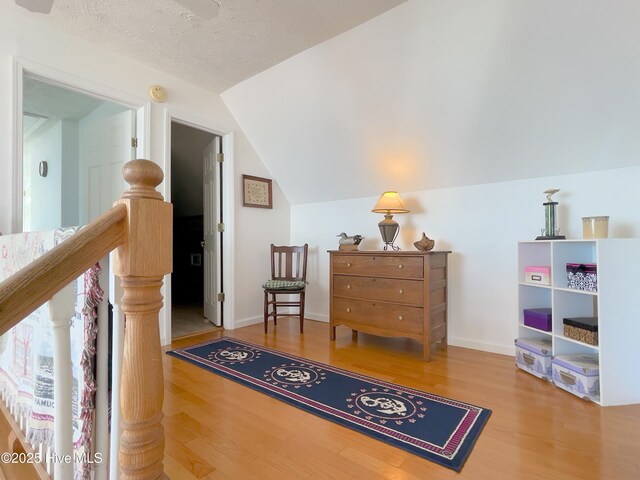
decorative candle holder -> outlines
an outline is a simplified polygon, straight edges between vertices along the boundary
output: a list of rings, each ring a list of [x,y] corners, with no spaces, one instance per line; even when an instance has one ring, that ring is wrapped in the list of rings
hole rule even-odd
[[[609,216],[594,216],[592,217],[582,217],[583,233],[583,238],[587,239],[608,238],[608,230]]]

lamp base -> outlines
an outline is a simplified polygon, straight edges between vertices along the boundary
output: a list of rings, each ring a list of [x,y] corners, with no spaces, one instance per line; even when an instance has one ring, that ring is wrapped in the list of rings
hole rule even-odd
[[[392,250],[399,250],[399,247],[395,247],[393,244],[398,234],[399,228],[399,224],[393,219],[391,214],[385,214],[384,219],[378,223],[379,228],[384,245],[384,250],[387,250],[390,246]]]

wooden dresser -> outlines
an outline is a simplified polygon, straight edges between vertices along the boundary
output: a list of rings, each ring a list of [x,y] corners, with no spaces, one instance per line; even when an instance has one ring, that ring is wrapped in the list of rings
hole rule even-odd
[[[423,359],[429,362],[431,345],[439,341],[446,347],[447,324],[447,255],[450,251],[433,251],[429,252],[413,251],[363,251],[345,252],[331,250],[330,258],[330,338],[335,341],[336,327],[340,324],[351,328],[355,333],[359,331],[376,335],[408,337],[423,342]]]

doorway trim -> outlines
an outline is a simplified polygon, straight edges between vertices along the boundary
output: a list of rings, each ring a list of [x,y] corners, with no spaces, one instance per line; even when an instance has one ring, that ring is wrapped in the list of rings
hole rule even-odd
[[[162,166],[165,173],[164,183],[165,187],[164,197],[166,201],[171,202],[171,123],[174,122],[219,136],[222,140],[222,150],[224,154],[222,185],[223,200],[222,211],[225,227],[223,234],[222,266],[223,270],[222,280],[222,290],[225,294],[224,309],[224,329],[235,329],[235,293],[234,284],[235,280],[234,229],[235,192],[234,171],[234,132],[223,129],[203,119],[177,111],[165,107],[164,114],[164,162]],[[165,315],[160,317],[160,332],[161,342],[163,346],[171,343],[171,274],[164,276],[163,289]],[[218,252],[220,247],[219,242],[216,246]]]
[[[138,134],[138,145],[136,153],[137,158],[149,158],[150,148],[150,101],[140,97],[134,96],[106,86],[18,56],[13,56],[13,63],[13,133],[12,192],[11,233],[17,233],[22,231],[23,181],[23,130],[22,122],[23,106],[23,78],[25,74],[35,79],[86,95],[115,103],[136,111],[136,130]]]

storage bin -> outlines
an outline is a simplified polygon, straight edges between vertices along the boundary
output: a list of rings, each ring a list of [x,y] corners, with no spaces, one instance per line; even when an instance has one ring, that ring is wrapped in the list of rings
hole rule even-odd
[[[575,317],[573,318],[563,318],[563,324],[564,336],[587,344],[597,346],[598,344],[598,317]]]
[[[589,400],[593,401],[599,399],[599,365],[597,355],[585,354],[576,354],[572,355],[559,355],[552,358],[552,378],[555,385],[585,400]]]
[[[530,327],[549,332],[552,330],[552,308],[539,308],[537,309],[524,309],[523,313],[524,315],[524,324]]]
[[[515,339],[516,357],[516,363],[517,367],[539,378],[550,381],[552,372],[551,364],[552,360],[552,348],[551,339],[521,339]]]
[[[568,288],[597,292],[597,264],[592,264],[567,263],[566,266]]]
[[[525,282],[528,283],[544,285],[551,285],[551,271],[550,267],[546,266],[525,266]]]

